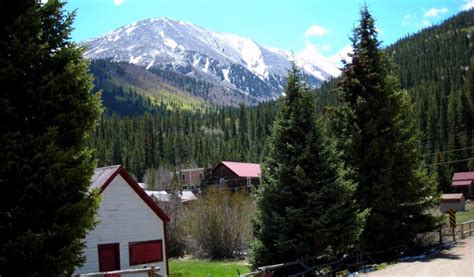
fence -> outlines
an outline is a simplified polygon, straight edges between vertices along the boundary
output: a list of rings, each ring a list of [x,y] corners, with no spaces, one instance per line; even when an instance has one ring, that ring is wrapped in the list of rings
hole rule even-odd
[[[337,260],[329,260],[324,256],[303,258],[296,261],[272,265],[259,267],[256,271],[240,275],[240,277],[260,276],[273,276],[274,273],[281,270],[286,270],[292,266],[291,273],[286,272],[284,274],[292,277],[305,276],[335,276],[339,273],[345,276],[348,271],[357,271],[367,265],[376,264],[401,255],[412,254],[406,246],[402,245],[378,251],[367,252],[357,250]],[[282,275],[280,271],[277,276]]]
[[[358,270],[367,265],[371,265],[375,264],[396,258],[413,255],[409,248],[404,245],[373,252],[368,252],[356,251],[349,255],[341,259],[334,261],[326,261],[325,263],[321,257],[313,257],[301,259],[296,261],[272,265],[260,267],[255,271],[247,274],[240,275],[241,277],[260,276],[272,276],[274,272],[286,268],[293,266],[298,266],[303,270],[297,271],[290,276],[333,276],[342,271],[346,270]],[[463,239],[474,234],[474,219],[457,225],[453,230],[447,225],[442,226],[438,232],[440,244],[451,241],[455,241],[459,238]],[[429,241],[436,242],[436,232],[432,233],[435,237]]]
[[[474,233],[474,220],[472,220],[459,224],[457,224],[456,228],[453,229],[446,225],[440,228],[439,235],[439,239],[440,243],[446,242],[449,241],[456,241],[457,237],[462,239],[466,238],[466,235],[472,236]]]
[[[87,273],[83,274],[73,274],[72,277],[109,277],[124,276],[129,276],[131,275],[143,277],[143,276],[150,277],[155,277],[164,276],[158,273],[160,269],[159,267],[152,266],[148,268],[145,268],[120,270],[119,270],[104,272]],[[146,274],[141,274],[141,273],[145,273]]]

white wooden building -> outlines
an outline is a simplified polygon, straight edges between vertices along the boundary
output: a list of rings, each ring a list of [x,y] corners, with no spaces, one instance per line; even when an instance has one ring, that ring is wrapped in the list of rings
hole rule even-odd
[[[141,268],[145,265],[154,265],[160,267],[160,274],[168,275],[168,266],[166,228],[169,218],[126,171],[121,165],[95,169],[90,189],[99,189],[102,199],[98,212],[99,224],[85,237],[86,245],[85,251],[86,263],[80,268],[76,269],[76,274],[117,270],[122,269]]]

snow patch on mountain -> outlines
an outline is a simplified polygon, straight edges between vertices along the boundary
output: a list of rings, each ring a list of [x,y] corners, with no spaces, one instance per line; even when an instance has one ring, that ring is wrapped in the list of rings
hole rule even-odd
[[[160,67],[198,78],[203,78],[218,85],[223,81],[245,94],[249,94],[262,100],[275,98],[281,95],[286,79],[287,73],[293,60],[302,69],[310,85],[317,86],[320,82],[339,75],[339,70],[333,61],[322,56],[311,53],[309,49],[296,55],[284,50],[263,46],[250,39],[233,34],[215,32],[187,22],[177,21],[166,18],[152,18],[133,23],[108,33],[101,37],[89,40],[82,43],[88,46],[85,56],[92,59],[104,58],[116,61],[124,61],[143,66],[147,68]]]

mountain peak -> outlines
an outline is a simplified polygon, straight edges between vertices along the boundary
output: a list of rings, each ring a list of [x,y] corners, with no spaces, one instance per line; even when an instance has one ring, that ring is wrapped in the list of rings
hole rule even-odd
[[[103,58],[115,61],[124,61],[149,68],[158,67],[209,81],[217,85],[226,87],[263,100],[273,99],[281,95],[288,70],[291,66],[293,55],[286,51],[263,46],[251,39],[232,34],[215,32],[190,23],[171,19],[166,17],[160,17],[141,20],[117,29],[100,37],[83,42],[89,47],[84,56],[94,59]],[[310,85],[316,86],[322,81],[332,77],[336,74],[335,66],[327,62],[316,62],[299,57],[295,57],[295,61],[303,70]]]

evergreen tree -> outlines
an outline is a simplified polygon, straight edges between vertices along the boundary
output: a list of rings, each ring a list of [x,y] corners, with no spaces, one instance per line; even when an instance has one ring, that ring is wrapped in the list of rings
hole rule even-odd
[[[362,236],[362,243],[364,247],[371,249],[397,245],[411,242],[418,233],[431,230],[436,226],[438,220],[428,213],[429,209],[435,207],[436,188],[432,179],[428,177],[426,172],[418,169],[420,162],[416,125],[410,103],[406,93],[400,92],[398,82],[392,74],[392,64],[381,51],[373,18],[366,7],[362,7],[359,25],[353,30],[352,45],[353,49],[352,60],[344,65],[342,80],[340,84],[341,100],[337,113],[340,142],[347,164],[354,170],[353,179],[359,183],[355,196],[361,209],[371,209]]]
[[[63,13],[64,3],[52,0],[44,4],[34,0],[0,0],[0,9],[0,131],[0,188],[0,276],[61,276],[72,273],[73,269],[84,261],[82,254],[83,238],[94,225],[94,215],[98,205],[98,194],[87,192],[94,167],[89,150],[84,146],[87,136],[94,126],[100,112],[98,98],[91,95],[92,79],[88,71],[88,64],[82,59],[82,50],[69,40],[73,15]]]
[[[314,94],[302,83],[297,71],[294,67],[289,73],[286,89],[286,95],[282,100],[280,113],[274,125],[271,140],[271,148],[268,159],[262,168],[262,179],[257,195],[257,217],[254,224],[254,233],[256,240],[253,245],[253,266],[290,261],[309,255],[331,254],[336,255],[355,244],[361,226],[353,198],[355,187],[354,183],[348,181],[338,162],[330,143],[323,140],[320,130],[316,124]]]

